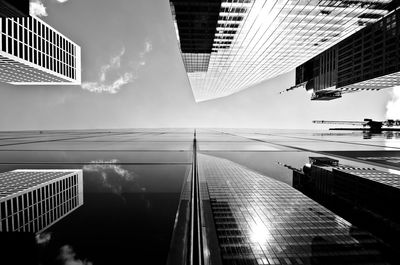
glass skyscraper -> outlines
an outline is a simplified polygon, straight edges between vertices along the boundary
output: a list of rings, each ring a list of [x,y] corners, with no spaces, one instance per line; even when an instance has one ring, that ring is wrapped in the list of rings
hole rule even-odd
[[[51,258],[57,256],[60,246],[69,245],[78,253],[81,260],[87,259],[95,264],[126,264],[128,260],[140,264],[190,264],[188,261],[221,264],[399,264],[392,260],[391,251],[375,232],[362,227],[292,187],[293,171],[283,165],[299,168],[309,161],[309,157],[321,157],[321,152],[332,161],[341,160],[336,166],[346,176],[357,174],[385,178],[388,184],[399,179],[398,146],[399,135],[395,133],[372,135],[370,139],[364,139],[362,132],[319,132],[284,130],[226,130],[198,129],[194,135],[194,129],[127,129],[123,130],[54,131],[0,132],[0,171],[2,193],[9,187],[23,187],[33,194],[34,185],[40,186],[36,196],[47,199],[45,173],[15,172],[11,170],[24,168],[55,169],[82,168],[85,203],[56,223],[39,230],[16,230],[12,233],[0,233],[7,246],[9,237],[21,242],[25,231],[41,231],[41,235],[51,235],[47,242],[40,245],[41,264],[53,264]],[[10,208],[17,212],[6,225],[21,227],[20,219],[26,216],[24,207],[19,208],[19,199],[12,200]],[[8,194],[22,194],[22,206],[26,205],[23,197],[27,192],[12,189]],[[48,209],[45,201],[41,200],[33,209]],[[18,181],[9,174],[32,174]],[[384,195],[375,193],[372,198],[378,202],[384,200]],[[36,254],[35,242],[25,246]],[[50,182],[59,181],[57,170]],[[38,217],[42,222],[48,217]],[[377,170],[365,170],[372,167]]]
[[[228,160],[205,155],[199,155],[199,167],[200,183],[204,184],[201,192],[203,204],[211,204],[212,218],[205,218],[205,227],[215,226],[219,249],[219,257],[215,257],[217,251],[214,247],[209,249],[211,260],[220,258],[223,264],[371,264],[387,264],[377,248],[379,242],[370,234],[353,226],[346,221],[288,185],[279,181],[264,176]]]
[[[309,91],[314,92],[311,99],[316,100],[329,100],[337,98],[342,94],[366,90],[378,90],[395,86],[400,85],[400,17],[400,10],[398,7],[385,17],[355,33],[327,50],[296,68],[296,85],[302,85]]]
[[[203,101],[229,95],[276,76],[288,72],[369,24],[374,22],[388,13],[393,7],[391,0],[379,1],[336,1],[260,0],[209,0],[205,1],[171,0],[171,6],[183,60],[196,101]]]
[[[68,38],[37,17],[26,16],[24,17],[0,17],[0,81],[17,85],[79,85],[81,82],[81,51],[78,45]]]

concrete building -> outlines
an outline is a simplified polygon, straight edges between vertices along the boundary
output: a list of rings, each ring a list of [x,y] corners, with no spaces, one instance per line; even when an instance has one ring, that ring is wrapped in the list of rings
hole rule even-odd
[[[287,1],[273,0],[207,0],[203,1],[189,0],[170,0],[175,25],[183,60],[194,95],[196,101],[202,101],[227,96],[252,86],[266,80],[288,72],[366,26],[376,21],[393,9],[397,0],[377,1],[373,0],[347,1],[303,1],[291,0]]]
[[[16,85],[79,85],[81,82],[81,54],[80,47],[75,43],[40,19],[36,17],[0,17],[0,82],[4,82]]]
[[[78,208],[83,205],[83,189],[82,170],[16,170],[0,174],[0,232],[21,232],[40,233]]]

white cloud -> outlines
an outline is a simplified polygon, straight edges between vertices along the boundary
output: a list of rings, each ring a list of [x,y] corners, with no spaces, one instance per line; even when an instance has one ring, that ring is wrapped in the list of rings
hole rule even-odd
[[[102,81],[98,82],[83,82],[82,84],[82,88],[91,92],[100,93],[106,92],[107,93],[114,94],[118,92],[121,88],[123,86],[133,81],[134,80],[134,76],[132,74],[128,73],[124,73],[124,74],[110,84],[106,84]]]
[[[144,66],[146,64],[145,57],[152,49],[152,43],[147,40],[144,44],[144,48],[139,54],[139,60],[130,62],[127,67],[127,71],[122,71],[121,69],[123,67],[121,63],[123,58],[125,54],[125,48],[123,47],[119,53],[115,56],[110,59],[108,64],[101,66],[99,74],[99,80],[94,82],[83,82],[81,86],[82,88],[91,92],[98,93],[105,93],[114,94],[119,92],[122,87],[132,82],[136,79],[136,74],[140,67]]]
[[[110,59],[110,63],[102,66],[100,72],[100,81],[102,82],[106,81],[106,76],[109,71],[113,69],[117,69],[121,67],[121,59],[125,52],[125,48],[122,48],[121,52],[116,56]]]
[[[52,234],[50,233],[52,232],[44,232],[40,233],[35,235],[35,236],[37,244],[42,245],[48,244],[51,239]]]
[[[79,259],[76,258],[76,254],[72,247],[69,245],[65,245],[60,248],[59,253],[57,257],[57,260],[60,261],[60,264],[69,265],[93,265],[93,263],[89,261],[83,260],[83,261]]]
[[[46,16],[48,15],[46,11],[46,8],[41,1],[42,0],[31,0],[30,3],[30,15],[33,16],[41,17]]]
[[[118,165],[119,161],[115,159],[107,161],[100,160],[92,161],[88,164],[83,166],[83,170],[89,172],[98,172],[101,177],[102,184],[109,189],[114,193],[120,195],[122,191],[124,182],[120,182],[116,181],[114,174],[116,174],[120,180],[127,182],[133,181],[135,178],[127,169],[123,169],[121,165]],[[111,171],[111,175],[109,174]]]
[[[400,86],[395,86],[397,87],[393,87],[392,92],[392,96],[391,100],[387,103],[386,110],[387,108],[386,114],[386,118],[391,119],[400,119]]]
[[[152,43],[151,42],[147,40],[145,43],[145,52],[147,53],[151,51],[152,49]]]
[[[69,0],[57,0],[57,2],[62,3],[64,3],[68,1]]]

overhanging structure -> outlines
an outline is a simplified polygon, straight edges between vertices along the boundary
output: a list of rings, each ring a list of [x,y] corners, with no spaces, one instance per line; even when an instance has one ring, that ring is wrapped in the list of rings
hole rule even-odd
[[[0,17],[0,82],[4,82],[16,85],[79,85],[81,82],[81,54],[80,47],[68,38],[37,17],[25,16],[27,17]]]
[[[369,24],[387,14],[393,7],[393,0],[378,1],[374,0],[346,1],[339,0],[333,1],[263,0],[170,0],[183,60],[196,101],[202,101],[227,96],[266,80],[288,72]]]

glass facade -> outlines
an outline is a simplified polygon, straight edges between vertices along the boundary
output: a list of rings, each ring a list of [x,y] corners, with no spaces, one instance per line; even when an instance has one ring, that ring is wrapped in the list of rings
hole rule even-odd
[[[314,92],[313,99],[324,99],[324,96],[332,95],[331,99],[335,99],[334,93],[347,93],[365,90],[378,90],[395,86],[400,85],[400,29],[399,25],[400,21],[400,9],[397,9],[378,21],[355,33],[307,62],[296,68],[296,85],[305,84],[306,89]]]
[[[293,188],[293,168],[300,168],[312,158],[325,156],[340,162],[334,167],[361,169],[376,168],[365,173],[386,172],[385,178],[389,177],[394,180],[399,176],[400,134],[396,132],[365,134],[361,132],[318,132],[302,130],[197,129],[195,138],[193,129],[145,129],[0,132],[0,171],[9,174],[15,169],[82,169],[84,205],[40,232],[41,238],[51,234],[46,243],[40,244],[39,252],[33,235],[22,231],[39,231],[21,228],[30,196],[22,197],[22,208],[11,199],[9,208],[19,213],[11,218],[10,224],[21,229],[11,233],[0,233],[0,243],[10,247],[8,239],[13,238],[19,242],[24,234],[32,236],[34,248],[27,246],[44,265],[54,264],[61,247],[67,245],[75,250],[78,259],[90,261],[94,264],[185,264],[185,251],[193,241],[189,230],[200,221],[201,242],[204,247],[201,256],[215,264],[372,264],[399,264],[398,260],[392,261],[373,231],[361,226],[339,213],[311,199]],[[56,175],[46,178],[37,174],[21,181],[7,180],[7,184],[0,183],[2,193],[15,197],[36,190],[36,197],[47,199],[52,190],[41,191],[41,187],[60,180]],[[378,204],[384,200],[397,213],[396,204],[397,198],[385,191],[371,197],[369,192],[363,192]],[[31,209],[35,211],[48,211],[41,201]],[[196,211],[192,211],[196,195],[200,200]],[[47,217],[38,217],[38,229],[41,221],[46,226]],[[373,223],[378,231],[386,230],[382,224]],[[197,174],[198,186],[194,188],[193,176]],[[343,176],[343,181],[350,180],[349,173]],[[0,217],[6,216],[6,204]],[[34,261],[20,264],[36,264]],[[7,191],[6,186],[14,187]]]
[[[0,232],[28,232],[39,233],[52,225],[83,204],[82,170],[69,171],[65,170],[15,170],[0,174]]]
[[[0,81],[9,83],[22,85],[33,84],[80,84],[81,80],[80,47],[63,35],[52,28],[37,17],[12,17],[8,18],[0,18],[1,39],[0,44]]]
[[[387,264],[377,247],[380,243],[372,235],[353,226],[349,223],[298,191],[286,184],[262,175],[247,168],[227,160],[207,155],[199,155],[199,168],[200,182],[204,183],[203,193],[209,193],[202,199],[210,201],[214,225],[206,222],[206,226],[215,225],[222,262],[222,264],[372,264]]]
[[[203,44],[212,45],[211,51],[203,50],[195,50],[196,53],[211,54],[207,69],[200,67],[194,72],[196,68],[187,66],[197,63],[184,60],[190,82],[196,101],[202,101],[229,95],[276,76],[288,72],[369,24],[374,22],[388,13],[391,8],[392,0],[380,1],[317,1],[277,0],[272,1],[260,0],[225,0],[211,2],[220,3],[219,15],[215,17],[212,12],[208,11],[207,24],[195,35],[190,35],[193,39],[192,43],[197,43],[201,40],[208,40]],[[202,11],[195,8],[199,4],[195,1],[170,0],[174,7],[173,12],[181,49],[184,59],[188,41],[186,33],[197,25],[200,27],[204,21],[197,21],[194,16],[190,25],[190,15]],[[215,24],[212,40],[210,38],[210,27]]]

